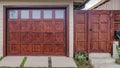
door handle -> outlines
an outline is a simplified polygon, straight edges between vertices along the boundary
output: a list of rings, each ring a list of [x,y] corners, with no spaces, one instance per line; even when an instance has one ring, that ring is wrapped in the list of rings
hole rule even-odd
[[[92,29],[89,29],[89,31],[92,31]]]

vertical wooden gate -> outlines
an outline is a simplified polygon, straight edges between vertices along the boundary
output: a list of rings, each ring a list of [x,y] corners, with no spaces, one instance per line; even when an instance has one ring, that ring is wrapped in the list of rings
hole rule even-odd
[[[74,41],[74,45],[75,49],[74,47],[75,52],[84,51],[88,50],[87,49],[87,12],[86,11],[82,11],[76,10],[74,13],[74,35],[75,35],[74,39],[75,43]]]
[[[96,11],[92,10],[94,11],[85,11],[87,12],[83,11],[85,12],[81,11],[75,11],[74,17],[75,17],[74,21],[75,20],[74,24],[75,22],[75,42],[74,40],[75,44],[75,52],[81,51],[96,52],[110,52],[111,48],[110,41],[110,12],[108,11],[102,11],[98,10]]]
[[[88,51],[91,52],[110,52],[110,12],[108,11],[102,11],[104,10],[100,11],[101,10],[97,11],[90,11],[89,14],[88,31],[89,32],[88,35]]]

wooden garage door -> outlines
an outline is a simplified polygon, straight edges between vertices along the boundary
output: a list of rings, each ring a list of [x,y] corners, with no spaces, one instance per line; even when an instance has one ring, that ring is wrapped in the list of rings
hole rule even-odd
[[[88,33],[89,31],[88,36],[88,47],[89,45],[88,50],[90,52],[110,52],[111,49],[110,46],[111,48],[110,43],[110,12],[109,11],[101,10],[102,11],[98,10],[100,11],[90,11],[89,13],[88,28]]]
[[[66,40],[65,34],[66,36],[65,23],[65,9],[10,9],[8,12],[8,28],[7,34],[8,38],[7,49],[7,55],[65,55],[66,45]]]

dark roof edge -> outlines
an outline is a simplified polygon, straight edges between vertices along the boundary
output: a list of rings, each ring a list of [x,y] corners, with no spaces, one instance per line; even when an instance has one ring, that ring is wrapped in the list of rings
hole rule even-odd
[[[91,0],[85,0],[81,5],[80,3],[79,9],[82,9],[86,6],[84,5],[90,1]]]

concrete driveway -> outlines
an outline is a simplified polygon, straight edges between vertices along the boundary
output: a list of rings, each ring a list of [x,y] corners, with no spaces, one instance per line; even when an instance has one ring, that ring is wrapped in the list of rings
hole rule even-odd
[[[24,67],[47,67],[45,68],[50,67],[56,67],[54,68],[59,67],[66,67],[71,68],[69,67],[76,68],[77,67],[73,59],[74,58],[71,58],[63,56],[57,56],[59,57],[55,56],[27,56],[26,62],[25,60],[24,62],[25,62],[23,66]],[[23,62],[23,59],[26,57],[22,56],[6,56],[8,57],[4,57],[2,60],[1,62],[0,60],[0,67],[4,67],[2,66],[7,67],[20,67],[20,66]]]

